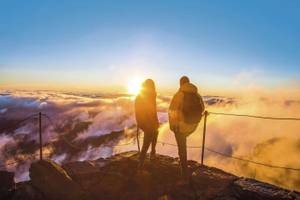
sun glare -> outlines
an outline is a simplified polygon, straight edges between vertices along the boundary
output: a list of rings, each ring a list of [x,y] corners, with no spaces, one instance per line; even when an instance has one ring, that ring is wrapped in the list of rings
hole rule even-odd
[[[137,95],[140,91],[141,89],[142,79],[136,78],[132,79],[128,84],[127,89],[129,94]]]

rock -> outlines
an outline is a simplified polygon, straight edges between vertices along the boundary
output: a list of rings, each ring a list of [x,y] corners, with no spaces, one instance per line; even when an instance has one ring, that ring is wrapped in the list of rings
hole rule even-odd
[[[7,199],[11,197],[15,189],[14,173],[12,172],[4,171],[0,171],[0,199]]]
[[[159,196],[158,200],[170,200],[170,197],[168,195],[164,195],[160,197]]]
[[[241,178],[236,181],[235,181],[233,186],[236,193],[241,199],[250,200],[254,199],[273,200],[289,200],[296,199],[288,190],[282,189],[276,186],[258,181],[253,179],[243,178]],[[295,191],[293,194],[296,195]]]
[[[194,161],[188,161],[188,165],[189,171],[192,175],[189,181],[185,181],[181,180],[178,158],[174,158],[162,155],[157,155],[156,159],[151,161],[147,158],[143,169],[138,171],[139,156],[136,151],[131,151],[118,154],[108,158],[91,161],[73,162],[65,164],[61,167],[55,163],[50,161],[39,161],[31,165],[30,172],[31,182],[20,187],[17,187],[16,195],[19,199],[34,200],[47,199],[51,200],[64,199],[68,200],[75,199],[88,199],[92,200],[97,199],[113,200],[117,199],[126,200],[135,200],[144,199],[155,200],[159,199],[164,200],[192,200],[197,199],[206,200],[210,199],[217,200],[284,200],[299,200],[299,193],[294,191],[287,190],[265,183],[251,179],[240,178],[234,175],[213,167],[204,166]]]
[[[99,177],[100,174],[101,176],[100,170],[94,163],[86,161],[80,162],[82,161],[78,161],[74,162],[71,162],[64,165],[62,166],[73,180],[80,184],[80,186],[84,189],[89,189],[90,185],[96,184],[93,181],[95,177]]]
[[[199,163],[193,161],[189,161],[189,169],[194,172],[193,181],[189,184],[180,184],[179,162],[177,158],[173,158],[161,155],[157,155],[157,159],[153,161],[146,160],[144,170],[137,170],[138,162],[138,155],[136,151],[121,153],[101,161],[105,165],[96,165],[97,161],[72,162],[63,166],[72,179],[77,181],[95,199],[162,199],[167,198],[172,200],[201,198],[204,199],[211,199],[219,195],[224,197],[230,192],[229,188],[233,182],[237,177],[215,168],[204,167],[200,167]]]
[[[42,160],[32,164],[29,171],[32,185],[44,194],[48,199],[55,200],[65,199],[68,200],[80,200],[86,198],[84,193],[78,184],[74,181],[72,179],[66,172],[66,171],[53,161],[46,160]]]
[[[21,200],[19,199],[26,200],[44,200],[46,199],[43,195],[37,188],[33,187],[30,181],[25,181],[27,182],[22,182],[17,184],[15,193],[14,194],[12,198],[12,200]]]

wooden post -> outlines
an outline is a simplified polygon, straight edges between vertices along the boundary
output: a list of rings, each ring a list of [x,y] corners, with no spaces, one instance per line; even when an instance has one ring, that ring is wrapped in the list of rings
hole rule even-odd
[[[43,160],[42,144],[42,115],[40,111],[39,113],[39,141],[40,155],[40,160]]]
[[[138,148],[138,152],[140,152],[140,148],[139,135],[139,128],[137,125],[137,129],[136,136]]]
[[[206,129],[206,125],[208,113],[206,110],[204,113],[204,121],[203,132],[202,147],[201,161],[201,165],[203,165],[204,157],[205,142]]]

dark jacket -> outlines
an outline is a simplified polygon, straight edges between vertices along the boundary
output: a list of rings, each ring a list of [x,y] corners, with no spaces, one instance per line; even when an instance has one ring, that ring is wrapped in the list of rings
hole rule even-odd
[[[156,99],[156,93],[154,92],[147,91],[143,91],[136,97],[135,102],[135,113],[137,125],[140,128],[145,132],[153,132],[153,131],[158,129],[159,125],[158,116],[157,118]]]

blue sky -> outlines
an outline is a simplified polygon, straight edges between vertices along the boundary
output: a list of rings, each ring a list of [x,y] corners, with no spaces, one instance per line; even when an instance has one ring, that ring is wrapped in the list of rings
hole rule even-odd
[[[193,81],[207,89],[222,89],[225,84],[227,88],[235,89],[245,85],[258,85],[266,87],[276,87],[300,80],[300,22],[300,1],[173,1],[90,1],[65,1],[61,0],[35,1],[0,0],[0,87],[27,87],[44,88],[51,86],[66,88],[70,87],[77,88],[121,88],[131,79],[135,77],[152,77],[161,88],[176,88],[178,78],[183,74],[189,75]]]

